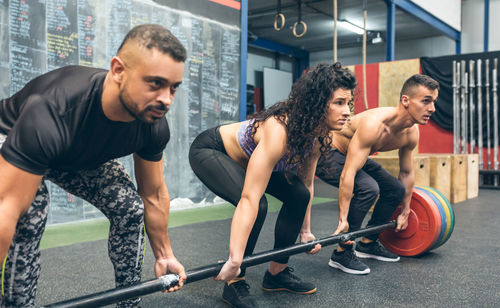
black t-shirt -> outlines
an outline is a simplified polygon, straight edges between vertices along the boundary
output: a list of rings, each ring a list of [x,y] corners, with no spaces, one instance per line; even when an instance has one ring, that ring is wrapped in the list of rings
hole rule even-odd
[[[136,152],[141,158],[151,161],[161,161],[163,151],[170,137],[170,133],[166,117],[151,125],[138,120],[127,122],[110,121],[103,113],[101,100],[103,85],[107,70],[77,66],[67,66],[37,77],[28,83],[25,87],[10,98],[0,101],[0,132],[8,136],[0,152],[9,163],[31,173],[42,175],[49,169],[72,171],[87,169],[94,169],[106,161]]]

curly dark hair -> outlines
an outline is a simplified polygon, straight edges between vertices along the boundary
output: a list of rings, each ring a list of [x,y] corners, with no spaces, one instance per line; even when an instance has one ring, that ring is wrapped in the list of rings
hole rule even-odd
[[[254,135],[260,123],[273,116],[277,119],[286,127],[287,135],[288,157],[288,164],[295,164],[304,162],[305,158],[311,153],[312,146],[315,138],[319,138],[321,145],[321,152],[324,152],[329,146],[331,139],[328,134],[329,130],[326,124],[326,114],[328,106],[328,102],[336,89],[344,89],[351,90],[351,94],[354,95],[354,90],[358,84],[353,73],[338,62],[331,64],[321,63],[305,72],[293,85],[291,92],[286,100],[279,102],[267,109],[256,114],[250,117],[255,119],[252,130]]]

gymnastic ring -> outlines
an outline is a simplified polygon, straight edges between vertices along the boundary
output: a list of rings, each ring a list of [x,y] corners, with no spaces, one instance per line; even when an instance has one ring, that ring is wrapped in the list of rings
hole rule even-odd
[[[285,18],[284,14],[280,13],[279,13],[275,15],[274,20],[274,29],[277,31],[279,31],[283,29],[285,25]],[[281,21],[281,25],[279,28],[278,25],[278,17]]]
[[[296,21],[293,27],[293,35],[298,38],[299,38],[305,35],[307,31],[307,24],[303,21],[298,21],[297,23]],[[304,29],[302,33],[298,34],[297,33],[296,28],[297,30],[297,25],[298,25],[300,24],[302,25]]]

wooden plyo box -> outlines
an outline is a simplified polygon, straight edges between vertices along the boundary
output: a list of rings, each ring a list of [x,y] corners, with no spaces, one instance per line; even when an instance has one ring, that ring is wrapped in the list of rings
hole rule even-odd
[[[426,186],[430,186],[430,160],[428,156],[420,155],[414,157],[415,184],[416,185]],[[399,156],[383,156],[375,155],[369,157],[380,164],[386,170],[392,175],[398,179],[399,173]]]
[[[415,181],[415,185],[428,186],[435,188],[439,191],[453,204],[467,200],[478,196],[479,179],[478,154],[440,154],[419,154],[414,156]],[[370,158],[376,161],[393,176],[398,177],[399,173],[399,160],[398,156],[370,156]]]
[[[451,180],[452,158],[452,154],[424,154],[429,156],[430,160],[430,186],[441,192],[449,201],[451,197]]]
[[[478,154],[449,154],[422,154],[430,157],[430,186],[438,190],[453,204],[467,200],[478,196],[479,184],[479,177]]]
[[[451,164],[451,189],[450,202],[453,204],[467,200],[467,155],[463,154],[453,154]]]
[[[467,154],[467,199],[469,199],[477,197],[479,192],[479,168],[478,161],[479,159],[478,154]]]
[[[414,161],[415,181],[415,185],[426,186],[430,186],[430,158],[427,156],[425,156],[421,155],[423,156],[414,157]]]

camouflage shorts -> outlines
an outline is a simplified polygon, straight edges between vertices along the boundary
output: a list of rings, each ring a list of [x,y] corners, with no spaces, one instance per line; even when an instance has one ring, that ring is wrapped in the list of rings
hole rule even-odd
[[[112,160],[93,170],[86,170],[75,172],[64,172],[51,170],[44,176],[44,180],[49,180],[68,192],[85,200],[97,207],[110,221],[110,230],[108,242],[109,255],[115,270],[115,280],[117,288],[138,283],[141,279],[142,263],[144,247],[144,233],[143,222],[144,205],[130,177],[121,163],[117,160]],[[0,307],[33,307],[35,303],[35,297],[37,281],[40,274],[40,258],[39,245],[45,226],[48,212],[49,196],[46,184],[42,181],[33,202],[28,211],[18,222],[15,233],[7,257],[4,261],[2,271]],[[136,307],[141,299],[133,300],[119,303],[118,307]],[[5,139],[5,135],[0,135],[0,149]]]

